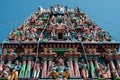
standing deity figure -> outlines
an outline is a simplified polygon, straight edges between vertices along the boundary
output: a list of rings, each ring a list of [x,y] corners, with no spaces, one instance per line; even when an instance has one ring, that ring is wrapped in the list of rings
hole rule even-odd
[[[89,75],[89,74],[88,70],[87,65],[83,59],[80,64],[79,63],[81,71],[81,75],[85,80],[88,79]]]
[[[69,73],[70,67],[68,65],[68,67],[64,65],[64,62],[62,58],[60,58],[59,60],[58,58],[58,63],[55,65],[53,66],[52,64],[52,78],[53,76],[54,80],[58,80],[62,78],[64,78],[64,80],[67,80],[70,74]]]

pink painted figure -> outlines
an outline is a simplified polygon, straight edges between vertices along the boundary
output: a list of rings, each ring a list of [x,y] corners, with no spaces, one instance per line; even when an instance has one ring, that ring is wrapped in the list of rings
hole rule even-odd
[[[69,72],[69,68],[66,67],[62,58],[59,58],[57,62],[57,65],[52,66],[52,75],[53,79],[58,80],[59,78],[57,77],[62,76],[63,76],[64,80],[67,80],[70,74]]]
[[[80,64],[81,64],[81,76],[86,80],[88,79],[89,75],[88,68],[87,70],[87,65],[83,59]]]
[[[107,65],[109,66],[103,65],[99,63],[99,67],[98,71],[101,75],[102,78],[111,78],[111,74],[109,64]]]

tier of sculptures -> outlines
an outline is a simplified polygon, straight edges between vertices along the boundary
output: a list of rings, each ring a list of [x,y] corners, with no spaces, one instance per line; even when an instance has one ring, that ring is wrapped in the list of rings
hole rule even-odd
[[[31,41],[36,42],[39,38],[41,41],[58,40],[65,40],[72,41],[95,42],[111,42],[112,40],[112,39],[108,32],[107,32],[94,23],[85,13],[81,11],[79,7],[78,7],[74,9],[69,9],[69,8],[65,10],[65,9],[62,8],[64,7],[58,6],[58,9],[56,5],[56,7],[54,7],[52,11],[49,9],[48,8],[44,9],[40,7],[38,7],[38,11],[37,12],[32,14],[23,24],[16,29],[11,32],[8,37],[8,39],[10,42]],[[59,10],[58,13],[52,12],[55,11],[56,11]],[[61,14],[59,12],[60,10]],[[59,9],[60,8],[62,9]]]
[[[37,79],[41,78],[52,78],[56,80],[58,80],[62,78],[64,78],[64,80],[66,80],[69,78],[83,78],[86,80],[87,80],[90,78],[119,78],[120,76],[120,62],[118,59],[114,60],[102,61],[100,60],[105,60],[103,55],[107,55],[109,54],[111,55],[118,54],[116,49],[110,50],[112,49],[108,49],[107,52],[102,55],[95,50],[97,49],[89,49],[87,52],[88,59],[88,63],[85,61],[87,60],[81,57],[77,58],[69,58],[65,56],[57,56],[57,54],[51,50],[53,49],[51,48],[44,48],[44,51],[40,53],[38,58],[35,60],[33,49],[24,49],[24,52],[17,55],[12,48],[8,50],[6,49],[3,50],[3,54],[0,56],[3,57],[3,58],[0,63],[0,78],[2,77],[7,78],[10,80],[18,80],[18,78],[33,78]],[[78,49],[69,48],[68,52],[63,53],[69,55],[73,54],[72,57],[74,57],[74,55],[79,54],[81,55],[81,53],[76,50]],[[98,57],[92,57],[89,55],[98,55]],[[8,56],[13,56],[15,57],[10,57]],[[55,54],[54,58],[53,55],[53,54]],[[46,76],[44,77],[43,76],[46,74]],[[46,57],[43,55],[47,55]],[[46,70],[45,68],[46,66]],[[8,57],[5,57],[6,56]],[[100,58],[102,59],[99,59]]]

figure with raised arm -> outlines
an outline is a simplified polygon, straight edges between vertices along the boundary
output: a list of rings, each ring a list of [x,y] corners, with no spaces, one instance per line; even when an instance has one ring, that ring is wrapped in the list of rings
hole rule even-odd
[[[63,78],[65,79],[63,80],[67,80],[70,74],[69,73],[70,67],[68,66],[69,67],[65,66],[64,62],[62,58],[59,58],[61,59],[57,59],[60,60],[57,62],[59,63],[53,66],[52,67],[52,75],[53,79],[57,80]]]

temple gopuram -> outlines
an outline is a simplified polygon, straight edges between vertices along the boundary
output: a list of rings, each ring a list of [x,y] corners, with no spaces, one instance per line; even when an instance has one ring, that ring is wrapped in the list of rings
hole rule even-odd
[[[23,24],[18,27],[18,28],[13,30],[8,36],[7,40],[6,40],[1,43],[2,47],[2,52],[0,60],[0,80],[120,80],[120,54],[118,53],[119,49],[119,42],[115,41],[109,33],[100,27],[91,20],[88,15],[81,10],[80,7],[72,8],[70,8],[66,6],[58,4],[45,9],[41,7],[38,7],[37,11],[35,12],[29,17],[25,20]]]

